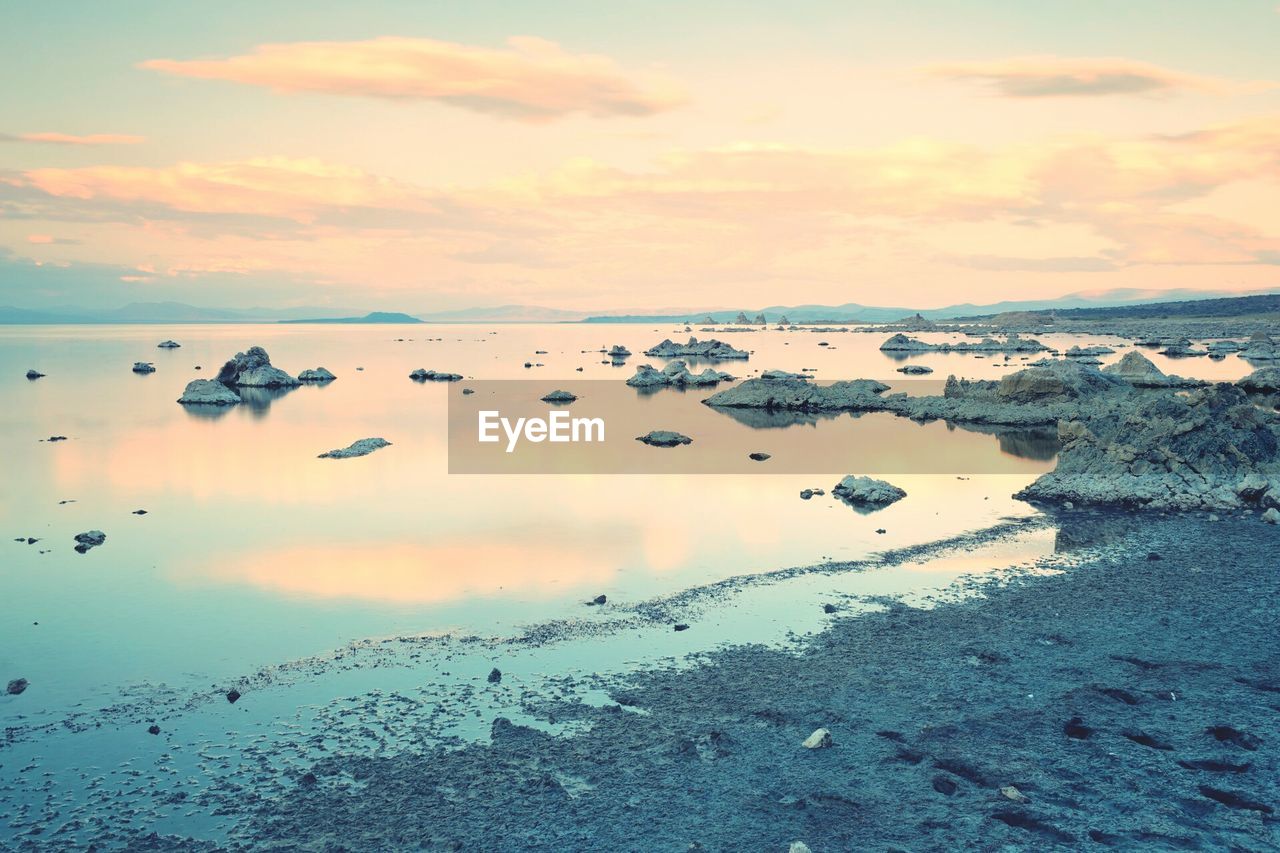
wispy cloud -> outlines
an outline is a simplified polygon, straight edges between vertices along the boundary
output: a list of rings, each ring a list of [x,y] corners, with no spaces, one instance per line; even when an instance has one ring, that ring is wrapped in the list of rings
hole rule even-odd
[[[34,132],[30,133],[0,133],[0,142],[82,146],[125,145],[141,144],[146,141],[145,137],[135,135],[117,134],[98,134],[78,135],[55,132]]]
[[[1262,81],[1238,81],[1181,72],[1144,62],[1119,58],[1073,58],[1049,56],[1036,56],[995,60],[936,64],[922,69],[926,75],[937,78],[982,83],[999,96],[1015,98],[1078,97],[1120,95],[1147,95],[1189,92],[1220,95],[1245,93],[1275,88],[1277,83]]]
[[[193,60],[155,59],[141,63],[141,67],[173,75],[262,86],[284,93],[309,92],[399,100],[428,100],[527,122],[543,122],[577,113],[598,117],[644,116],[670,109],[683,101],[678,88],[666,80],[625,73],[612,59],[598,55],[569,53],[553,42],[531,37],[514,37],[507,40],[508,49],[483,48],[424,38],[385,37],[369,40],[345,42],[305,42],[261,45],[248,54],[221,59]]]

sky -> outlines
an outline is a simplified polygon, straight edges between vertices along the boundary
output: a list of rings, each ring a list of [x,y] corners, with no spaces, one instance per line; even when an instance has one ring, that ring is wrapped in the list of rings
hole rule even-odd
[[[596,311],[852,302],[925,308],[1127,288],[1241,291],[1280,287],[1280,9],[1275,0],[967,0],[548,2],[170,2],[60,2],[8,5],[0,44],[0,304],[32,308],[170,300],[215,307],[331,306],[417,312],[513,304]]]

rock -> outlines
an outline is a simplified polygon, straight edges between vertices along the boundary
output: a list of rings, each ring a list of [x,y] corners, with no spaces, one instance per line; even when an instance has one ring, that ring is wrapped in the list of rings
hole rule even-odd
[[[906,375],[924,375],[933,373],[933,369],[923,365],[906,365],[897,369],[897,371]]]
[[[66,441],[68,437],[61,435],[53,435],[44,440],[51,443]]]
[[[671,358],[693,357],[724,360],[735,359],[744,360],[749,358],[749,353],[736,349],[725,343],[713,339],[701,342],[695,337],[690,337],[685,345],[676,344],[667,338],[644,353],[652,357]]]
[[[156,372],[156,369],[152,363],[144,362],[135,362],[131,371],[140,374],[148,374]]]
[[[833,744],[832,736],[829,730],[825,728],[818,728],[811,735],[802,742],[802,746],[807,749],[823,749],[831,747]]]
[[[811,378],[808,374],[800,373],[792,373],[780,370],[772,369],[763,372],[759,378],[766,380],[808,380]]]
[[[148,733],[152,735],[159,735],[161,731],[160,726],[153,724],[148,727]]]
[[[739,312],[734,322],[738,325],[749,325],[750,321],[749,320],[744,312]]]
[[[814,491],[811,489],[805,489],[800,492],[800,498],[803,500],[810,500],[814,495]]]
[[[225,697],[230,704],[236,703],[242,694],[237,690],[233,688],[226,692]]]
[[[631,351],[622,345],[614,345],[607,351],[607,355],[611,358],[616,359],[622,359],[632,355]]]
[[[768,460],[771,456],[770,454],[762,452],[754,452],[749,454],[749,459],[760,462]]]
[[[792,841],[789,847],[788,853],[812,853],[812,850],[802,841]]]
[[[1280,392],[1280,367],[1264,367],[1256,370],[1238,381],[1237,384],[1246,391],[1258,393],[1269,393]]]
[[[420,382],[432,381],[435,382],[454,382],[463,380],[463,376],[459,374],[438,372],[434,370],[428,370],[423,368],[419,368],[410,373],[409,377],[415,381]],[[525,367],[531,367],[531,365],[526,363]]]
[[[1131,350],[1116,363],[1103,368],[1102,373],[1121,379],[1137,387],[1167,387],[1174,383],[1147,358],[1136,350]]]
[[[892,336],[881,345],[880,350],[886,352],[920,353],[925,352],[1019,353],[1030,353],[1046,351],[1050,348],[1033,339],[1025,339],[1015,334],[1008,335],[1004,341],[991,338],[985,338],[977,343],[968,342],[931,344],[899,333]]]
[[[96,530],[92,530],[75,535],[74,539],[77,543],[75,550],[79,553],[83,554],[95,547],[104,544],[106,537],[102,531]]]
[[[1271,361],[1280,360],[1280,349],[1268,334],[1261,332],[1254,334],[1239,352],[1239,357],[1248,361]]]
[[[244,352],[238,353],[224,364],[216,380],[229,386],[276,388],[297,386],[299,381],[284,371],[271,365],[269,356],[262,347],[254,346]]]
[[[1000,788],[1000,794],[1005,798],[1011,801],[1021,803],[1026,803],[1031,800],[1017,788],[1015,786],[1009,785]]]
[[[468,388],[463,388],[461,392],[464,395],[471,395],[475,393],[474,389]]]
[[[678,623],[673,626],[673,630],[677,632],[685,631],[689,629],[689,625],[684,623]]]
[[[603,594],[597,596],[590,602],[587,604],[594,605],[603,605],[607,603],[607,596]]]
[[[299,373],[297,378],[299,382],[307,383],[326,382],[334,380],[336,376],[324,367],[320,367],[313,369],[305,369]]]
[[[885,481],[859,476],[847,475],[833,489],[833,494],[850,505],[879,508],[886,506],[906,497],[905,491]]]
[[[577,396],[569,392],[561,390],[556,390],[540,398],[542,402],[557,404],[564,404],[571,403],[577,400]]]
[[[1096,395],[1114,390],[1118,380],[1091,368],[1068,362],[1055,362],[1041,367],[1031,367],[1003,377],[997,386],[996,395],[1000,400],[1012,402],[1029,402],[1048,398],[1072,400]]]
[[[636,374],[626,381],[630,387],[651,388],[668,386],[681,387],[700,387],[713,385],[726,381],[731,381],[734,377],[726,373],[707,368],[698,374],[691,373],[683,360],[674,360],[660,371],[647,364],[638,366]]]
[[[502,674],[500,670],[495,667],[490,672],[487,677],[487,681],[490,683],[497,683],[501,682]]]
[[[234,405],[241,402],[241,398],[238,393],[223,383],[213,380],[197,379],[188,383],[181,397],[177,400],[180,404],[189,405],[213,405],[217,406]]]
[[[390,446],[392,444],[379,436],[357,440],[347,447],[333,450],[321,454],[316,458],[324,458],[343,459],[364,456],[384,447]]]
[[[828,603],[823,605],[823,612],[827,614],[833,614],[837,612],[838,608],[832,604]]]
[[[1077,345],[1071,347],[1064,355],[1068,358],[1072,358],[1091,357],[1101,355],[1111,354],[1115,352],[1113,348],[1103,345],[1098,345],[1083,347]]]
[[[33,369],[29,369],[25,375],[28,380],[33,380],[44,377],[46,375]]]
[[[144,509],[139,509],[131,512],[133,513],[130,514],[134,514],[140,516],[148,514],[148,511]]]
[[[650,446],[667,448],[679,445],[687,445],[692,443],[692,439],[677,432],[661,430],[655,430],[635,439]]]
[[[1280,511],[1275,507],[1271,507],[1264,512],[1261,517],[1262,521],[1273,525],[1280,524]]]
[[[29,684],[28,680],[24,678],[19,678],[8,681],[6,689],[7,695],[19,695],[25,691]]]
[[[166,340],[161,342],[156,346],[159,348],[164,348],[169,349],[178,348],[182,345],[172,340]]]

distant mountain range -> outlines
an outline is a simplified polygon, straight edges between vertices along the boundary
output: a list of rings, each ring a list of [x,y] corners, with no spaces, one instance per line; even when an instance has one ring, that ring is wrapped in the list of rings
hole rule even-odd
[[[461,309],[413,314],[394,312],[363,312],[344,308],[316,307],[224,309],[199,307],[177,302],[132,303],[118,309],[95,309],[67,306],[43,309],[28,309],[0,306],[0,325],[84,324],[278,323],[372,324],[387,323],[613,323],[642,322],[703,323],[709,316],[714,324],[732,323],[741,312],[751,319],[763,313],[771,324],[784,316],[792,322],[812,323],[891,322],[916,313],[933,320],[994,315],[1007,312],[1060,311],[1224,299],[1222,292],[1181,289],[1160,290],[1116,289],[1075,293],[1053,299],[1006,301],[983,305],[963,303],[937,308],[871,306],[859,303],[832,305],[809,304],[706,310],[676,310],[665,308],[649,313],[643,311],[599,313],[521,305]]]

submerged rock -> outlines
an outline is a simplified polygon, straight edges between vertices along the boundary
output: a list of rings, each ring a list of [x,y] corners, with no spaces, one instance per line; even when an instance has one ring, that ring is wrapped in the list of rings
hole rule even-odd
[[[135,362],[131,371],[140,374],[148,374],[156,372],[156,369],[152,363],[144,362]]]
[[[906,497],[907,493],[900,488],[882,480],[861,476],[847,475],[831,490],[835,496],[856,507],[884,507]]]
[[[700,341],[695,337],[690,337],[687,343],[682,345],[666,339],[644,352],[648,356],[666,358],[677,358],[690,357],[727,360],[732,359],[744,360],[749,358],[749,353],[734,348],[726,343],[714,339]]]
[[[96,530],[91,530],[76,535],[74,538],[77,543],[75,550],[80,553],[85,553],[93,548],[104,544],[106,537],[102,531]]]
[[[557,404],[567,404],[575,401],[579,398],[570,392],[560,390],[556,390],[540,398],[542,402]]]
[[[186,405],[212,405],[219,406],[234,405],[241,402],[241,397],[231,388],[215,380],[196,379],[188,383],[182,395],[176,402]]]
[[[364,456],[384,447],[390,446],[392,444],[381,437],[373,437],[358,440],[347,447],[333,450],[321,454],[316,458],[324,458],[343,459]]]
[[[217,377],[217,381],[229,386],[274,388],[298,386],[299,381],[284,371],[271,365],[269,355],[262,347],[254,346],[244,352],[238,353],[224,364]]]
[[[334,380],[336,376],[324,367],[319,367],[314,369],[306,369],[299,373],[297,378],[299,382],[326,382]]]
[[[422,368],[410,372],[409,377],[415,381],[422,382],[430,381],[437,382],[453,382],[460,381],[464,378],[461,374],[438,372],[434,370],[429,370]]]
[[[168,348],[166,349],[178,348],[181,346],[178,342],[171,340],[165,340],[156,345],[159,348]]]
[[[650,446],[667,448],[681,445],[687,445],[692,443],[692,438],[673,431],[655,430],[635,439]]]

